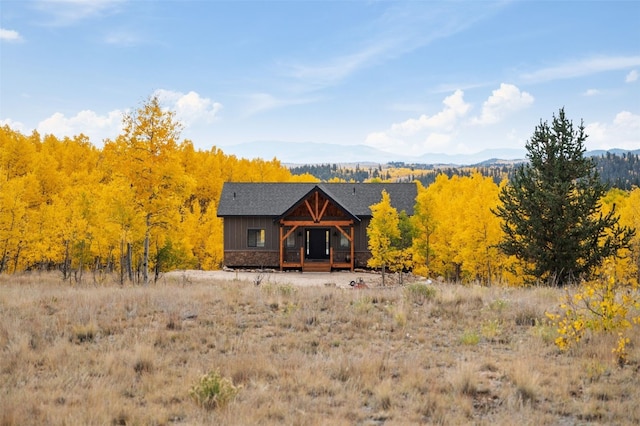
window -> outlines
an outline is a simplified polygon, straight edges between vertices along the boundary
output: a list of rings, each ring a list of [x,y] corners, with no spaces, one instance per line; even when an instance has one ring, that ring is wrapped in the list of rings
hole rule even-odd
[[[248,247],[265,247],[265,229],[248,229]]]
[[[342,233],[340,233],[340,247],[343,248],[348,248],[349,246],[349,239]]]
[[[289,248],[294,248],[296,245],[296,233],[294,232],[292,232],[287,236],[286,241],[286,247]]]

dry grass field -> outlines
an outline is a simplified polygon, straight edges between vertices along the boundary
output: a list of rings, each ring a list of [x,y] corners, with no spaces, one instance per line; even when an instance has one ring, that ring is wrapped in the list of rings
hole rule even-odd
[[[554,346],[555,330],[545,321],[545,311],[557,309],[561,291],[547,288],[518,289],[437,284],[417,284],[360,290],[330,286],[299,286],[294,283],[263,283],[258,287],[250,281],[188,280],[175,276],[145,288],[112,284],[75,286],[60,282],[58,275],[0,276],[0,424],[5,425],[182,424],[277,425],[516,424],[521,425],[640,424],[640,355],[637,347],[630,347],[629,363],[620,369],[611,353],[615,337],[595,336],[565,355]],[[205,373],[216,372],[232,382],[238,393],[226,404],[198,404],[189,392]],[[637,326],[631,341],[640,342]]]

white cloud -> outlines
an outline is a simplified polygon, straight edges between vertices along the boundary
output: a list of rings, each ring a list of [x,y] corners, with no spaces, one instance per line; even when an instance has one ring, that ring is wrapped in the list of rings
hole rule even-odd
[[[631,83],[634,82],[638,80],[639,75],[638,71],[634,69],[628,73],[625,79],[626,84],[627,83]]]
[[[0,120],[0,126],[8,126],[15,131],[21,132],[23,133],[26,129],[25,125],[23,123],[16,121],[11,120],[13,119],[8,118]]]
[[[40,122],[37,127],[37,131],[42,134],[52,134],[59,138],[76,136],[82,133],[87,136],[94,145],[100,146],[104,140],[108,138],[113,139],[121,132],[122,126],[122,119],[123,113],[119,110],[115,110],[110,112],[106,115],[101,116],[90,110],[84,110],[72,117],[65,117],[64,114],[57,112],[50,117]]]
[[[97,146],[101,146],[104,139],[115,139],[122,131],[122,125],[123,111],[115,110],[101,116],[92,110],[82,110],[74,116],[67,117],[59,111],[37,124],[37,131],[42,134],[52,134],[59,138],[72,137],[81,133],[89,137],[90,141]],[[209,123],[214,121],[222,105],[209,99],[200,97],[196,92],[183,93],[166,90],[157,90],[154,94],[158,96],[162,104],[176,112],[176,118],[186,127],[198,123]],[[10,120],[2,121],[11,124]]]
[[[597,89],[588,89],[582,94],[585,96],[595,96],[600,94],[601,92]]]
[[[297,79],[304,86],[304,90],[316,90],[338,84],[345,79],[362,70],[410,53],[437,40],[447,38],[464,31],[475,23],[492,15],[504,7],[504,2],[468,2],[463,9],[443,2],[399,2],[389,3],[383,13],[365,27],[353,28],[348,35],[344,35],[334,51],[339,52],[334,55],[323,58],[315,54],[311,61],[284,61],[285,74]],[[336,35],[328,34],[327,39],[334,40]]]
[[[489,124],[494,124],[499,122],[511,113],[525,108],[532,104],[534,100],[533,96],[526,92],[522,92],[519,88],[513,85],[502,83],[499,88],[493,91],[491,96],[484,102],[480,117],[475,117],[471,123],[484,125]]]
[[[612,57],[598,56],[561,64],[556,66],[545,68],[529,73],[524,74],[520,77],[525,81],[530,82],[541,82],[579,77],[590,75],[602,72],[626,69],[632,67],[640,66],[640,56],[624,56]]]
[[[208,98],[201,97],[198,93],[191,91],[186,94],[180,92],[162,89],[155,91],[154,95],[158,96],[161,103],[168,107],[176,113],[176,117],[183,125],[188,126],[198,122],[202,122],[211,123],[216,119],[218,114],[223,107],[221,103],[215,102]]]
[[[462,90],[458,90],[453,94],[447,97],[443,101],[445,107],[442,111],[432,116],[422,115],[417,119],[409,119],[401,123],[392,124],[391,131],[399,135],[404,135],[411,136],[425,129],[433,129],[452,130],[458,119],[466,114],[470,108],[470,104],[465,103],[463,98],[464,94]]]
[[[586,143],[588,149],[611,149],[616,148],[634,150],[640,148],[640,115],[626,111],[622,111],[616,115],[611,123],[602,123],[598,122],[590,123],[585,126],[585,132],[588,136]]]
[[[387,151],[401,152],[412,155],[419,155],[429,152],[436,152],[447,146],[451,141],[456,132],[456,128],[472,106],[465,102],[463,91],[458,90],[443,100],[444,108],[439,112],[431,116],[424,114],[417,118],[411,118],[402,122],[392,124],[388,130],[381,132],[372,132],[366,137],[365,144]]]
[[[5,41],[14,42],[18,42],[23,40],[22,37],[17,31],[0,28],[0,40]]]
[[[291,76],[305,82],[313,87],[324,87],[332,85],[345,78],[360,69],[369,65],[378,59],[382,55],[389,52],[389,47],[384,43],[380,43],[373,46],[368,47],[360,51],[334,58],[329,59],[325,64],[317,65],[292,65],[289,72]]]
[[[83,20],[117,12],[121,4],[125,3],[127,0],[38,0],[35,7],[42,12],[48,14],[51,19],[47,22],[49,25],[60,26],[71,25]]]

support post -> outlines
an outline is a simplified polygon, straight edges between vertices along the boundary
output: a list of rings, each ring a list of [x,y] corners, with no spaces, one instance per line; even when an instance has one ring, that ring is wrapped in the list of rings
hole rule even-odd
[[[354,259],[355,252],[354,243],[355,243],[354,236],[354,229],[353,225],[351,226],[350,227],[350,234],[351,238],[350,243],[350,252],[351,254],[350,261],[351,264],[350,267],[352,273],[354,270],[355,257]]]
[[[283,227],[284,226],[280,225],[279,230],[279,259],[280,271],[284,270],[283,269],[283,265],[284,257],[283,253],[284,249],[283,250],[284,245],[283,236]]]

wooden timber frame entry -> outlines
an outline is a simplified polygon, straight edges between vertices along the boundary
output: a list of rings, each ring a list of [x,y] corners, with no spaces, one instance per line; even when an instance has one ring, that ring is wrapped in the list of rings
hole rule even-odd
[[[355,247],[354,240],[354,223],[359,220],[322,191],[317,188],[292,207],[279,218],[279,258],[280,270],[287,268],[298,268],[303,271],[316,272],[328,272],[334,269],[347,269],[354,270]],[[335,246],[343,236],[348,242],[348,247],[340,247],[337,251]],[[322,256],[313,256],[313,253],[324,252]],[[323,243],[325,248],[312,247]],[[333,235],[338,240],[330,240]]]

